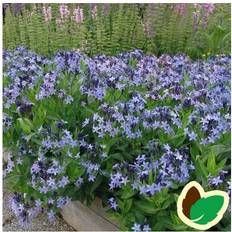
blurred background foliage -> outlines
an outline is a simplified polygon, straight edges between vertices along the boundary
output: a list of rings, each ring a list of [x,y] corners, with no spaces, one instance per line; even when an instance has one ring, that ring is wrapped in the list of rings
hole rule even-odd
[[[89,55],[103,54],[114,55],[120,52],[132,50],[136,48],[141,49],[146,53],[151,53],[158,56],[164,53],[172,54],[183,53],[188,54],[191,58],[195,59],[217,54],[230,54],[231,34],[231,4],[3,4],[3,37],[4,49],[12,49],[18,46],[24,46],[40,54],[47,55],[51,55],[61,49],[79,49]]]

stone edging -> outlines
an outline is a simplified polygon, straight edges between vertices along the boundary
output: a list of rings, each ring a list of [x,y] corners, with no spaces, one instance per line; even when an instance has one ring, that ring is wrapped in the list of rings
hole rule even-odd
[[[90,207],[84,206],[81,202],[77,201],[72,202],[62,208],[61,213],[61,214],[66,222],[78,231],[120,231],[120,230],[116,224],[116,223],[107,219],[106,213],[104,209],[101,204],[101,200],[97,198]]]

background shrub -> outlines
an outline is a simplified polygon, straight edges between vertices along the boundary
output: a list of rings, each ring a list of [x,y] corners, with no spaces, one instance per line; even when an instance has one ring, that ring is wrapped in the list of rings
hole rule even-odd
[[[8,4],[4,9],[5,15],[4,19],[3,34],[4,47],[10,49],[18,46],[23,45],[32,50],[44,55],[52,55],[59,49],[79,49],[89,55],[104,54],[113,55],[123,51],[127,51],[135,48],[141,49],[145,52],[160,55],[164,53],[175,54],[183,52],[193,58],[197,58],[214,54],[230,54],[230,21],[231,15],[230,8],[230,4],[67,4],[63,5],[55,4]],[[66,11],[67,16],[62,16],[61,11]]]

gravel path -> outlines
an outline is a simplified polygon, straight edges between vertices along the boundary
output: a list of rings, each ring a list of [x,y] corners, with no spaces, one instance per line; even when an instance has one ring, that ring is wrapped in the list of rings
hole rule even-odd
[[[12,214],[8,207],[8,200],[10,196],[10,193],[4,191],[3,196],[3,231],[75,231],[72,227],[66,224],[62,218],[58,218],[53,224],[48,221],[46,217],[42,215],[32,221],[28,228],[26,230],[20,227],[17,222],[16,218]]]

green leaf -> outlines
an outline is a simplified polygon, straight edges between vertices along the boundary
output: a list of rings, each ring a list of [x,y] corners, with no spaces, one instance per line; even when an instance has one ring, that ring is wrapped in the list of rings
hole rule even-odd
[[[30,172],[31,162],[31,158],[27,156],[25,156],[23,160],[23,164],[18,166],[19,169],[21,174],[24,175],[29,173]]]
[[[195,160],[197,156],[201,155],[200,154],[200,151],[197,145],[195,144],[197,143],[192,143],[190,149],[190,153],[193,160]]]
[[[218,145],[214,145],[209,147],[210,151],[214,153],[216,155],[218,155],[225,152],[229,151],[228,148],[230,148],[224,145],[220,144]]]
[[[71,181],[74,181],[75,180],[82,175],[85,171],[85,169],[81,166],[74,162],[72,162],[68,165],[67,169],[67,173]]]
[[[25,139],[28,143],[35,134],[36,136],[36,133],[30,133],[29,135],[25,136]]]
[[[39,127],[47,120],[44,119],[48,119],[47,115],[47,111],[46,108],[41,105],[40,105],[37,110],[36,108],[32,111],[34,112],[33,119],[33,125],[38,128]]]
[[[214,174],[216,170],[216,157],[215,153],[211,153],[208,155],[207,166],[207,170],[212,174]]]
[[[167,141],[170,142],[173,146],[177,147],[181,146],[184,142],[186,137],[183,133],[180,134],[173,137],[169,140]]]
[[[219,164],[217,166],[217,172],[218,172],[223,169],[226,163],[227,159],[226,158],[222,160],[221,160]]]
[[[145,213],[150,214],[154,214],[158,211],[160,210],[156,208],[155,205],[150,202],[146,200],[139,200],[141,201],[136,201],[134,202],[137,207]]]
[[[197,170],[198,168],[200,172],[203,176],[203,177],[207,178],[208,174],[207,169],[204,164],[202,160],[200,160],[200,156],[197,156],[196,159],[196,164]]]
[[[194,221],[195,223],[204,225],[215,219],[217,217],[217,213],[219,212],[222,207],[224,202],[224,198],[223,197],[219,195],[214,195],[216,196],[212,196],[204,198],[204,197],[196,201],[192,206],[190,210],[190,219]]]
[[[21,176],[17,184],[17,186],[15,186],[15,190],[21,192],[25,193],[29,193],[29,189],[31,189],[29,185],[28,184],[28,177],[26,176]]]
[[[31,130],[33,127],[33,126],[30,120],[26,118],[22,119],[24,118],[19,118],[18,120],[19,124],[22,129],[26,134],[30,134]]]
[[[132,202],[132,199],[126,199],[128,200],[124,201],[124,204],[123,211],[126,213],[130,211],[132,204],[133,200]]]
[[[103,177],[100,175],[98,175],[95,180],[92,186],[91,185],[91,190],[90,190],[92,194],[99,186],[100,186],[103,180]]]
[[[121,224],[126,225],[131,224],[135,221],[135,217],[133,213],[127,213],[129,214],[125,214],[121,219],[121,220],[120,227],[121,225]],[[127,229],[126,231],[128,231]]]
[[[134,211],[134,207],[132,210],[133,210],[136,220],[136,221],[141,222],[143,222],[145,218],[145,215],[139,210],[135,210],[137,209],[136,207]]]
[[[14,192],[14,186],[19,182],[21,175],[10,175],[6,177],[4,181],[7,189],[12,190],[12,188]]]
[[[106,161],[110,159],[121,161],[123,161],[123,155],[120,153],[113,153],[115,154],[111,154],[105,159],[103,160]]]
[[[183,112],[183,116],[181,121],[182,121],[183,128],[186,128],[189,122],[189,117],[191,113],[190,111],[186,112]]]
[[[173,204],[175,201],[175,199],[173,195],[171,195],[162,205],[162,210],[163,210],[170,207],[172,203]]]
[[[135,195],[136,193],[134,190],[127,185],[128,186],[126,186],[121,190],[120,195],[122,199],[127,199]]]
[[[11,191],[23,192],[26,193],[31,189],[29,185],[28,184],[28,177],[23,175],[17,174],[16,175],[12,175],[8,176],[5,180],[6,188]]]

